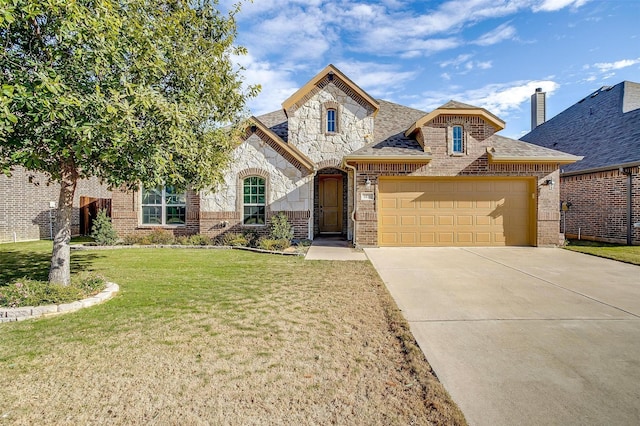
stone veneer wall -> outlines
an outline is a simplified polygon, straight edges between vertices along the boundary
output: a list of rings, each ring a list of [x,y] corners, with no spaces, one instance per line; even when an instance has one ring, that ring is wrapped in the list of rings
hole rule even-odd
[[[571,202],[571,206],[564,214],[564,221],[561,221],[561,230],[566,222],[566,236],[570,238],[577,238],[579,233],[582,239],[627,244],[627,176],[617,169],[606,171],[570,176],[561,177],[560,200]],[[640,223],[640,167],[634,167],[625,170],[632,173],[632,223]],[[632,244],[640,245],[640,228],[632,228]]]
[[[47,176],[42,173],[28,171],[21,167],[16,167],[12,173],[12,178],[0,173],[0,234],[0,242],[7,242],[50,238],[50,201],[58,202],[60,186],[54,183],[48,184]],[[97,198],[111,198],[111,191],[96,178],[79,181],[74,198],[71,227],[72,235],[78,235],[80,226],[79,204],[81,196]]]

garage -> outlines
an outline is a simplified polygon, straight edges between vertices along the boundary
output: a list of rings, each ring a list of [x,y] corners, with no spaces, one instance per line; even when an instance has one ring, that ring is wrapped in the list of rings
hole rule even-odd
[[[378,198],[378,246],[522,246],[533,245],[535,204],[533,179],[503,178],[447,178],[388,177],[379,179]]]

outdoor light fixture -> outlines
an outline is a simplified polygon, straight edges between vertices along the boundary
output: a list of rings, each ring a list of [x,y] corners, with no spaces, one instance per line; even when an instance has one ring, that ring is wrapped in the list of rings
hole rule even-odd
[[[334,77],[334,73],[333,72],[329,72],[328,75],[329,81],[333,81]]]
[[[368,177],[365,183],[365,186],[367,190],[370,190],[372,185],[372,183],[370,179]]]
[[[257,127],[254,123],[251,127],[251,131],[255,133],[257,129]]]
[[[550,186],[552,188],[555,183],[553,179],[548,179],[544,181],[544,185]]]

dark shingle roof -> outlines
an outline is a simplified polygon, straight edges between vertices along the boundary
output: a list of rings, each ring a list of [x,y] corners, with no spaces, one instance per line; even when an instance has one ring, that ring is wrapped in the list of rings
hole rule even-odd
[[[584,156],[584,160],[562,167],[565,173],[608,167],[615,167],[622,164],[640,161],[640,84],[624,81],[612,87],[606,86],[598,90],[523,136],[521,140],[545,147],[555,149],[576,155]]]
[[[491,148],[492,158],[499,160],[504,158],[513,159],[538,159],[542,161],[553,159],[557,161],[577,161],[579,157],[556,150],[509,138],[495,134],[489,137]]]

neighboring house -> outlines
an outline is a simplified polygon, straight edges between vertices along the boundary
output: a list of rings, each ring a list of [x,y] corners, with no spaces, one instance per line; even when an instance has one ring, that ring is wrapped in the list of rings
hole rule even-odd
[[[534,144],[567,152],[584,157],[581,161],[563,166],[561,170],[561,197],[564,213],[562,228],[568,237],[628,244],[640,244],[640,83],[625,81],[613,86],[604,86],[551,119],[535,128],[521,139]]]
[[[12,176],[8,177],[0,172],[0,243],[51,238],[60,188],[59,184],[48,183],[48,177],[42,173],[28,171],[21,167],[16,167],[12,172]],[[89,233],[91,219],[95,216],[95,209],[97,205],[108,207],[111,192],[95,178],[87,180],[81,180],[78,184],[74,198],[71,229],[73,235]]]
[[[266,235],[271,216],[283,211],[294,226],[296,238],[312,238],[325,234],[341,235],[359,246],[446,246],[555,245],[560,243],[558,178],[560,165],[574,163],[580,157],[496,135],[506,124],[485,109],[452,101],[429,113],[371,97],[334,66],[329,65],[284,102],[282,110],[249,119],[243,141],[234,149],[232,165],[225,171],[225,182],[210,191],[177,193],[171,188],[155,188],[113,193],[113,222],[120,235],[149,232],[160,227],[181,234],[199,233],[214,236],[227,232],[253,231]]]

